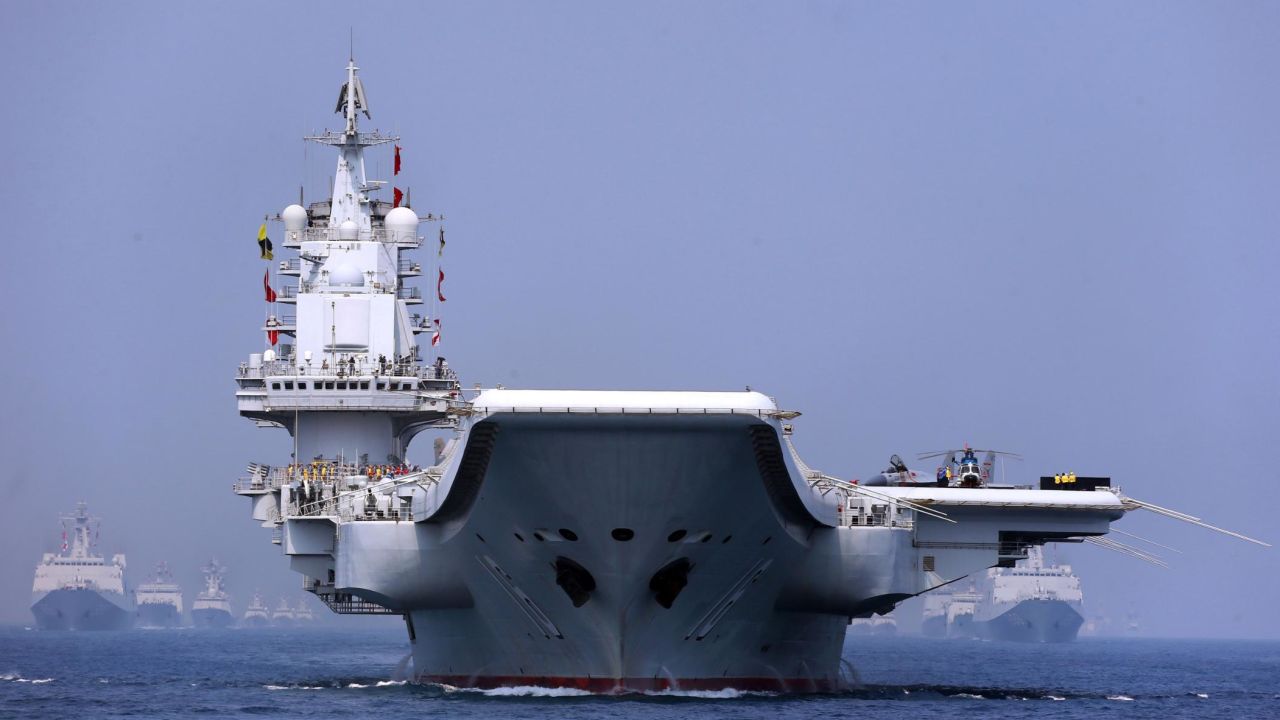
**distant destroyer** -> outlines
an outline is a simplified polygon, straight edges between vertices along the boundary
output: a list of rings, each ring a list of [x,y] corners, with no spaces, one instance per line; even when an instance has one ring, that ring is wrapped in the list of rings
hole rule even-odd
[[[247,607],[240,623],[241,627],[256,628],[266,627],[270,625],[270,612],[261,594],[256,592],[251,601]]]
[[[109,562],[96,553],[99,519],[88,515],[85,503],[79,503],[74,514],[62,517],[62,544],[60,553],[45,553],[35,572],[31,609],[39,628],[47,630],[120,630],[132,627],[135,620],[134,598],[126,590],[124,576],[126,562],[124,554],[115,554]]]
[[[225,567],[219,564],[215,558],[201,568],[205,576],[205,589],[197,595],[192,607],[192,621],[196,628],[222,628],[229,627],[233,621],[229,596],[224,587]]]

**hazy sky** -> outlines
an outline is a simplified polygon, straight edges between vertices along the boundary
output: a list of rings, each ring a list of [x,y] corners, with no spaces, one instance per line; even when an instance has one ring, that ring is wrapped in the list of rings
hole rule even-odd
[[[966,442],[1024,453],[1011,481],[1066,470],[1112,476],[1130,494],[1277,542],[1280,325],[1278,318],[1280,187],[1280,6],[1273,3],[763,3],[733,2],[396,4],[8,2],[0,35],[7,101],[0,215],[6,225],[3,378],[0,622],[26,622],[33,564],[58,543],[57,515],[84,498],[103,519],[104,550],[128,552],[132,584],[165,558],[193,594],[201,561],[214,552],[228,564],[238,612],[255,588],[297,599],[301,581],[229,487],[249,461],[287,463],[288,437],[236,417],[234,367],[262,344],[262,270],[253,237],[264,213],[326,194],[334,153],[299,137],[340,121],[332,112],[347,56],[350,26],[376,126],[403,135],[405,173],[416,210],[447,213],[445,352],[466,383],[568,388],[761,389],[801,412],[795,439],[809,464],[845,478],[874,474],[895,451],[905,457]],[[1093,548],[1064,548],[1083,580],[1089,612],[1138,613],[1145,633],[1280,638],[1280,554],[1155,517],[1133,515],[1119,527],[1180,548],[1166,571]],[[369,175],[390,180],[389,153],[370,156]]]

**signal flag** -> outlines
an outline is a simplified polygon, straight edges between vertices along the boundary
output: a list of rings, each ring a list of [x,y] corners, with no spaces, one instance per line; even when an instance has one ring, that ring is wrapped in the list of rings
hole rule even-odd
[[[257,241],[260,248],[260,258],[264,260],[273,260],[273,247],[271,242],[267,235],[267,223],[263,222],[258,232]]]

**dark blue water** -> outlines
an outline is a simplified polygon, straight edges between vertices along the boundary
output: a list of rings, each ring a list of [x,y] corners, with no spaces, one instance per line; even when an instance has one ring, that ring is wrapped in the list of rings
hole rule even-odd
[[[482,692],[398,683],[408,646],[402,630],[216,631],[138,631],[123,633],[52,633],[0,628],[0,716],[20,718],[233,717],[361,718],[370,716],[476,718],[515,717],[524,720],[613,717],[754,718],[773,720],[836,718],[1047,717],[1064,719],[1106,717],[1280,718],[1280,641],[1084,640],[1072,644],[1032,646],[970,641],[933,641],[910,638],[859,638],[849,641],[846,654],[861,683],[845,693],[825,696],[781,696],[727,692],[606,697],[530,689]]]

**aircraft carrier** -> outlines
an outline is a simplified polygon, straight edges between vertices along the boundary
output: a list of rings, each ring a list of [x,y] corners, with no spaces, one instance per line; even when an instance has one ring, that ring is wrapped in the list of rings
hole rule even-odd
[[[233,621],[229,596],[224,587],[225,568],[216,559],[212,559],[201,568],[205,576],[206,585],[204,590],[197,595],[192,607],[192,622],[196,628],[225,628],[230,626]]]
[[[172,628],[182,626],[183,600],[181,589],[174,581],[167,563],[159,562],[156,566],[154,575],[149,581],[138,586],[135,595],[138,618],[137,622],[140,627],[155,628]]]
[[[993,568],[988,570],[981,584],[982,592],[974,617],[977,634],[985,639],[1022,642],[1067,642],[1075,639],[1084,620],[1082,591],[1079,580],[1068,565],[1045,565],[1042,548],[1028,549],[1028,557],[1012,568]]]
[[[135,620],[135,608],[132,596],[126,590],[124,580],[126,562],[124,554],[115,554],[110,561],[96,554],[99,520],[89,515],[85,503],[79,503],[74,514],[62,517],[62,545],[59,553],[45,553],[35,572],[31,610],[41,630],[120,630],[132,627]]]
[[[344,126],[307,139],[336,149],[337,163],[329,196],[317,203],[288,205],[279,215],[284,248],[298,255],[275,261],[265,226],[258,242],[268,266],[263,347],[249,354],[236,373],[238,412],[260,426],[286,429],[293,439],[274,462],[254,462],[235,486],[310,590],[336,612],[395,614],[404,617],[417,681],[471,687],[524,685],[565,686],[601,691],[734,688],[811,692],[840,688],[840,651],[850,618],[883,615],[904,599],[997,564],[1011,564],[1045,541],[1101,536],[1137,502],[1105,487],[1093,491],[895,484],[875,488],[848,482],[807,467],[791,442],[794,413],[760,392],[597,391],[490,389],[465,393],[441,355],[444,290],[442,217],[376,198],[386,182],[365,177],[366,150],[383,146],[383,166],[399,168],[400,138],[359,128],[359,115],[372,116],[357,66],[350,62],[336,104]],[[425,430],[442,441],[428,466],[414,468],[406,455],[412,439]],[[426,263],[406,256],[439,234]],[[410,283],[424,275],[434,283],[426,296]]]

